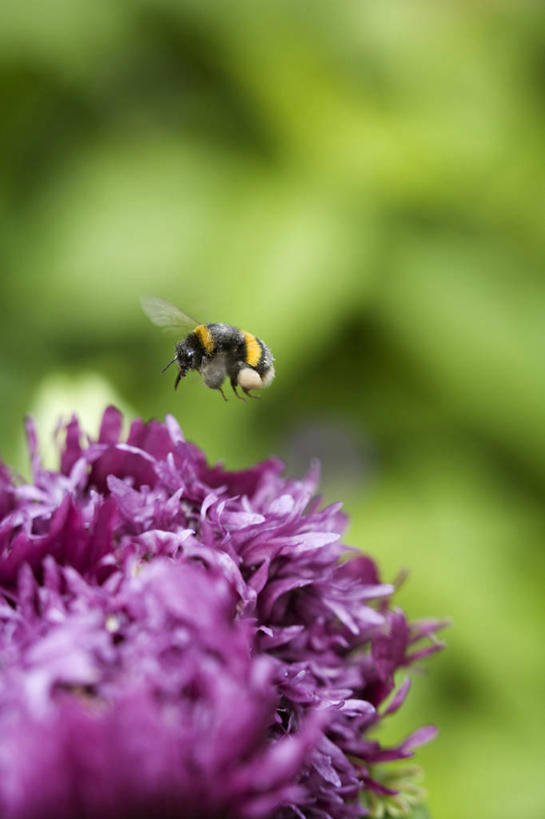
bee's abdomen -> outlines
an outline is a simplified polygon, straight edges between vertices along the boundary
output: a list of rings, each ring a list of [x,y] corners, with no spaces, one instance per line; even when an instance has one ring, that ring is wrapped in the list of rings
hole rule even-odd
[[[271,368],[273,360],[272,354],[266,344],[259,338],[248,333],[244,333],[246,345],[246,355],[245,360],[248,365],[253,367],[261,377]]]
[[[261,339],[247,332],[230,325],[219,323],[205,325],[199,325],[194,332],[197,336],[208,356],[215,354],[226,354],[236,361],[243,363],[256,370],[261,377],[272,367],[273,358],[269,349]]]
[[[243,332],[245,346],[244,359],[246,363],[255,368],[258,366],[263,355],[263,350],[259,339],[253,335],[244,331]]]

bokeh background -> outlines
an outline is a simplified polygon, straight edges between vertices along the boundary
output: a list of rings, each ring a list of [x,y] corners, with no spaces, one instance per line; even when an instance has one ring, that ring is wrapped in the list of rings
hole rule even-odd
[[[426,770],[430,810],[436,819],[541,819],[545,814],[542,731],[545,714],[543,636],[545,445],[544,284],[545,236],[545,18],[542,3],[329,1],[67,0],[33,3],[4,0],[0,24],[1,450],[3,459],[28,474],[22,431],[22,416],[31,411],[38,419],[46,459],[54,457],[48,440],[57,416],[77,410],[92,433],[103,405],[113,400],[130,416],[176,414],[186,433],[214,459],[237,468],[274,452],[285,458],[290,472],[303,473],[313,455],[322,458],[324,495],[329,500],[343,499],[351,520],[346,541],[375,555],[387,580],[405,566],[411,573],[398,598],[411,615],[451,616],[447,651],[428,662],[405,707],[387,729],[397,738],[424,722],[437,722],[441,737],[417,755]],[[174,372],[159,375],[175,343],[148,322],[137,303],[141,294],[162,295],[201,321],[226,320],[264,337],[276,356],[277,380],[259,402],[223,401],[192,376],[173,393]]]

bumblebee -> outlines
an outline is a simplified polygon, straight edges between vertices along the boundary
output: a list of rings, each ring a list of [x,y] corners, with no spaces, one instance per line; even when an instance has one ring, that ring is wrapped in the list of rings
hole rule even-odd
[[[174,358],[162,369],[162,374],[175,362],[179,368],[174,386],[176,390],[179,382],[190,370],[198,370],[208,388],[219,390],[224,400],[227,400],[222,388],[225,378],[229,377],[232,388],[238,399],[245,400],[237,391],[237,386],[249,397],[258,398],[250,392],[269,386],[275,375],[272,352],[260,338],[228,324],[222,323],[203,324],[195,321],[183,313],[178,308],[164,300],[156,297],[141,297],[141,304],[144,311],[153,323],[164,328],[181,331],[187,334],[183,340],[176,343]]]

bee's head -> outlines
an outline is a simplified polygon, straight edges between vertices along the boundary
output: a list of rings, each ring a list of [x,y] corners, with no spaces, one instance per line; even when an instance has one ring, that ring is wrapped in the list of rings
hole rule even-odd
[[[185,341],[176,344],[176,355],[174,359],[178,366],[180,377],[184,377],[187,373],[187,372],[193,368],[194,354],[193,350],[189,347]]]
[[[179,371],[175,383],[175,390],[181,378],[185,376],[191,369],[199,368],[201,356],[198,349],[192,344],[190,338],[176,344],[176,353],[174,358],[162,369],[163,374],[172,364],[176,363]]]

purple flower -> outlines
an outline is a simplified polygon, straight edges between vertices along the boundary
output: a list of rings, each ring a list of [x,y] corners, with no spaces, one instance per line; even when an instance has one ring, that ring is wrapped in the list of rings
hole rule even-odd
[[[410,624],[402,611],[389,605],[394,588],[381,582],[373,560],[356,552],[348,561],[340,537],[346,521],[337,504],[323,509],[314,494],[318,476],[316,466],[302,482],[281,478],[282,464],[273,458],[240,473],[208,466],[202,453],[184,438],[175,420],[132,423],[127,442],[120,442],[121,415],[111,407],[104,413],[98,441],[86,442],[75,417],[68,423],[58,473],[41,468],[33,425],[27,423],[34,483],[16,483],[4,467],[0,472],[0,816],[6,819],[111,819],[119,817],[213,817],[249,819],[271,817],[354,817],[366,815],[365,796],[397,793],[375,778],[375,765],[412,756],[414,747],[434,737],[434,727],[421,728],[395,748],[385,748],[369,734],[381,719],[401,707],[410,686],[406,677],[396,689],[395,671],[441,647],[433,633],[443,624],[433,620]]]

